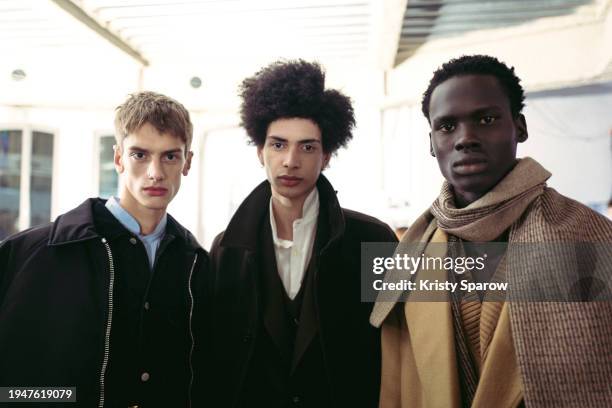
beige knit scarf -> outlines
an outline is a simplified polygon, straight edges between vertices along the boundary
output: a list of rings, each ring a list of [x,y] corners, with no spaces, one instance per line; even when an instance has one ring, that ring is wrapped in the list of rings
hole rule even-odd
[[[455,207],[453,191],[448,182],[444,182],[440,195],[431,206],[430,211],[437,221],[438,227],[450,234],[469,241],[485,242],[493,240],[509,228],[531,203],[538,196],[544,191],[545,182],[552,175],[532,158],[525,158],[520,160],[507,176],[503,179],[489,192],[479,199],[464,208],[459,209]]]

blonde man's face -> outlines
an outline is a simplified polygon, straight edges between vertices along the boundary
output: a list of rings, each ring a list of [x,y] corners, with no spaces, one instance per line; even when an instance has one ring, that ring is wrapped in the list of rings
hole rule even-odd
[[[187,176],[191,165],[192,152],[186,152],[185,143],[179,138],[169,133],[161,133],[149,123],[145,123],[142,127],[129,134],[115,150],[114,160],[116,169],[122,179],[121,200],[122,206],[134,215],[147,210],[165,210],[179,190],[182,176]]]

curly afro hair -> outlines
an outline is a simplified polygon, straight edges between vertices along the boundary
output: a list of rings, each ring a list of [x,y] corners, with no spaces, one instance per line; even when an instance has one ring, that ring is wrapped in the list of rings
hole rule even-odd
[[[423,95],[422,102],[422,112],[429,121],[429,108],[431,96],[434,90],[438,85],[451,78],[456,76],[467,75],[490,75],[496,77],[509,99],[510,107],[513,117],[517,117],[521,112],[524,106],[524,91],[520,83],[520,79],[514,74],[514,67],[509,67],[498,59],[487,55],[468,55],[453,59],[442,65],[442,67],[435,71],[426,91]]]
[[[321,131],[323,150],[327,153],[332,153],[345,146],[352,137],[352,130],[355,125],[354,113],[350,98],[338,91],[331,89],[325,90],[325,74],[319,64],[298,60],[293,61],[277,61],[262,69],[253,76],[244,80],[239,88],[242,101],[240,112],[242,124],[253,143],[260,147],[264,145],[269,124],[277,119],[288,118],[300,118],[309,119],[316,123]]]

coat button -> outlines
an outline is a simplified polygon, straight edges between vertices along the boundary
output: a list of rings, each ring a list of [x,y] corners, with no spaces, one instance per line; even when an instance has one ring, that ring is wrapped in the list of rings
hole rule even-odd
[[[145,372],[144,371],[141,375],[141,379],[143,382],[147,382],[148,381],[150,377],[149,373]]]
[[[149,310],[150,309],[150,305],[148,301],[147,300],[144,304],[144,308],[145,310]]]
[[[131,237],[129,240],[130,243],[134,245],[137,243],[137,239],[135,237]]]
[[[295,404],[299,404],[300,403],[300,399],[299,396],[295,396],[292,398],[292,402]]]

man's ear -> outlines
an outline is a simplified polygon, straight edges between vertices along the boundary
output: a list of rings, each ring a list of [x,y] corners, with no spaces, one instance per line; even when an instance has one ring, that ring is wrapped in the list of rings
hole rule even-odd
[[[528,133],[527,129],[526,120],[523,114],[519,114],[515,120],[515,124],[517,131],[517,142],[520,143],[525,142],[528,138]]]
[[[323,164],[321,170],[321,171],[325,170],[328,166],[331,159],[331,153],[324,153],[323,158]]]
[[[435,154],[433,147],[432,141],[431,138],[431,132],[429,132],[430,146],[430,153],[432,157],[436,157]]]
[[[257,155],[260,163],[263,168],[265,166],[263,156],[263,146],[258,146],[257,149]]]
[[[191,167],[191,162],[193,157],[193,153],[192,151],[188,151],[186,155],[186,160],[183,168],[182,173],[183,176],[187,176]]]
[[[123,153],[120,145],[115,144],[114,146],[113,144],[114,158],[114,165],[116,170],[118,174],[121,174],[124,170],[124,166],[122,160],[123,157]]]

